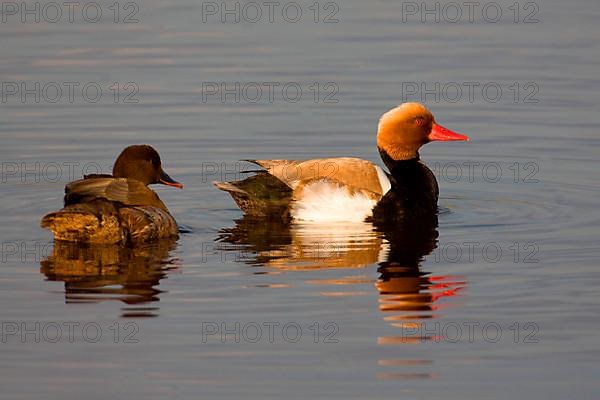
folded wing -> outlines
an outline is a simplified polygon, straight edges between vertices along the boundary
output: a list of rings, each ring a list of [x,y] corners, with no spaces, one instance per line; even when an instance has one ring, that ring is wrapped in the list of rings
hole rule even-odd
[[[91,177],[72,182],[66,185],[64,201],[65,206],[73,204],[85,203],[97,199],[104,199],[121,203],[128,206],[152,206],[166,210],[167,209],[163,202],[159,199],[158,195],[141,182],[133,179],[106,177]]]
[[[346,157],[342,158],[327,158],[302,161],[294,160],[248,160],[266,169],[268,173],[278,178],[294,190],[316,180],[325,180],[335,182],[346,187],[351,191],[367,191],[378,197],[383,196],[390,188],[389,180],[381,168],[369,161],[362,159]]]

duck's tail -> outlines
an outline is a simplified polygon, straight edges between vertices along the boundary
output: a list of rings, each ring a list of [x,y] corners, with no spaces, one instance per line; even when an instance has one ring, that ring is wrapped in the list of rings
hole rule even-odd
[[[292,190],[287,185],[277,178],[264,171],[255,171],[258,173],[243,180],[231,182],[213,182],[214,185],[221,190],[228,192],[242,211],[249,217],[255,217],[281,219],[285,220],[289,219],[289,207],[292,197]]]
[[[118,216],[114,213],[110,213],[98,215],[78,205],[74,206],[68,206],[58,211],[52,212],[44,216],[40,223],[41,227],[49,230],[53,232],[55,240],[71,242],[94,243],[111,244],[120,243],[124,240],[124,236]]]

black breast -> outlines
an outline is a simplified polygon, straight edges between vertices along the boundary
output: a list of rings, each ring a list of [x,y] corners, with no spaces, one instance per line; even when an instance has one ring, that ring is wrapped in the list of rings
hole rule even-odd
[[[374,208],[373,218],[376,223],[392,223],[409,220],[415,218],[422,219],[435,217],[437,213],[438,185],[433,173],[425,164],[421,163],[418,157],[407,160],[393,160],[385,152],[380,149],[381,157],[391,173],[390,179],[392,187]]]

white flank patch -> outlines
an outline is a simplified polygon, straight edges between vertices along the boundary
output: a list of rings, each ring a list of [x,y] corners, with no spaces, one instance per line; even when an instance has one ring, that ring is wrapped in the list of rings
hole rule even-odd
[[[362,222],[367,217],[372,215],[372,210],[376,203],[376,201],[360,193],[351,194],[345,187],[326,181],[322,180],[306,185],[296,196],[297,200],[293,201],[291,212],[292,217],[296,220],[303,221],[336,222],[334,221]]]
[[[391,183],[385,172],[378,166],[375,166],[377,173],[380,185],[382,189],[382,193],[385,195],[391,188]]]

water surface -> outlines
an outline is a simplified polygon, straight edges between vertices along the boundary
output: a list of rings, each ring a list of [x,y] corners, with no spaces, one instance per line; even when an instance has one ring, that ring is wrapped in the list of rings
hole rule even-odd
[[[495,24],[478,16],[473,23],[403,17],[401,1],[337,1],[336,24],[321,21],[334,9],[323,9],[316,24],[308,2],[300,2],[304,17],[295,24],[283,19],[221,23],[217,15],[203,20],[202,2],[138,2],[137,23],[124,23],[124,2],[118,23],[112,22],[111,2],[96,2],[107,17],[91,24],[76,14],[74,21],[24,23],[10,14],[2,25],[0,71],[6,97],[0,106],[2,255],[0,286],[2,331],[0,380],[6,399],[83,397],[96,398],[368,398],[449,399],[467,398],[592,399],[598,391],[598,237],[599,97],[599,5],[593,0],[536,2],[538,23],[523,23],[525,2],[516,24],[508,1],[497,2],[505,16]],[[215,189],[210,181],[237,179],[248,167],[237,160],[251,158],[307,158],[350,155],[381,163],[373,142],[379,115],[404,100],[425,101],[442,124],[471,136],[470,143],[428,144],[420,154],[439,178],[441,194],[438,225],[381,233],[368,224],[287,227],[247,222],[228,195]],[[40,217],[60,207],[64,184],[89,172],[109,172],[119,150],[131,143],[150,143],[160,150],[166,170],[186,189],[156,188],[183,228],[178,241],[128,251],[55,246],[49,233],[39,228]],[[5,91],[23,83],[48,87],[46,95],[7,95]],[[64,88],[65,82],[78,83],[72,102],[65,93],[53,104],[50,82]],[[222,84],[248,88],[239,98],[208,94]],[[278,85],[274,98],[251,102],[255,86]],[[102,97],[94,103],[79,90],[91,82],[102,89]],[[278,90],[286,85],[302,88],[302,96],[293,103]],[[455,100],[453,87],[477,84],[472,100],[465,91]],[[481,93],[485,85],[502,88],[497,102]],[[435,94],[410,93],[423,84]]]

